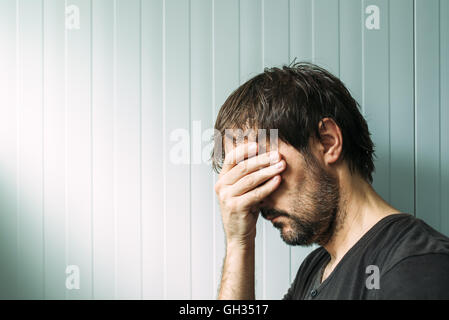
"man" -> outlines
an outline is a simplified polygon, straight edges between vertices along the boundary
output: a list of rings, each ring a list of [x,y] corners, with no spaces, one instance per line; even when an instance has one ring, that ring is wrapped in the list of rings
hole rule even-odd
[[[254,257],[256,226],[259,213],[280,230],[281,237],[288,245],[320,245],[302,263],[292,284],[283,299],[411,299],[430,298],[449,299],[449,239],[409,213],[403,213],[383,200],[371,186],[372,180],[374,148],[366,122],[358,110],[359,106],[341,81],[327,71],[313,64],[304,62],[278,68],[268,69],[248,81],[232,93],[221,108],[214,127],[220,134],[215,146],[225,145],[222,149],[216,147],[213,154],[213,165],[217,172],[222,169],[214,188],[219,200],[226,238],[226,253],[218,299],[254,299]],[[264,140],[254,133],[261,129],[270,129],[278,135]]]

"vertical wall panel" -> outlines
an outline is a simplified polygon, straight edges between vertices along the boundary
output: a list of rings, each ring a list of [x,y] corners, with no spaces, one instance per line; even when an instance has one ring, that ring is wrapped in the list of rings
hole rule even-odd
[[[164,137],[163,126],[163,88],[164,84],[163,33],[164,13],[163,0],[153,0],[149,1],[142,1],[142,33],[141,37],[142,47],[142,137],[142,223],[143,295],[143,299],[164,299],[164,280],[165,276],[164,261],[164,191],[164,167],[163,163],[164,139],[159,137]]]
[[[192,299],[214,299],[213,284],[213,244],[211,240],[213,236],[212,224],[213,220],[213,196],[214,192],[211,167],[207,161],[211,151],[206,147],[211,145],[211,138],[214,132],[209,129],[213,128],[212,101],[212,6],[211,0],[191,0],[191,36],[190,49],[191,58],[190,62],[191,72],[190,84],[191,104],[191,127],[190,131],[191,151],[191,233],[192,240],[191,245],[191,255]]]
[[[13,299],[18,297],[17,251],[18,247],[17,234],[18,227],[17,220],[18,214],[17,207],[18,185],[17,140],[18,136],[18,103],[17,69],[17,48],[16,43],[17,37],[16,22],[18,22],[16,14],[16,0],[0,1],[0,260],[0,299]]]
[[[239,21],[240,27],[239,35],[240,57],[240,82],[242,84],[263,71],[262,50],[262,1],[240,0],[240,17]]]
[[[165,97],[166,101],[165,136],[167,149],[166,154],[166,170],[165,174],[166,184],[166,224],[165,228],[166,236],[167,274],[167,299],[187,299],[191,297],[191,258],[190,241],[191,219],[190,212],[191,182],[189,165],[182,162],[187,150],[187,161],[191,160],[189,153],[190,148],[188,140],[184,139],[190,130],[190,0],[166,0],[166,32],[165,47],[166,93]],[[178,145],[182,147],[180,153],[176,152]],[[178,159],[182,163],[177,163]]]
[[[289,25],[290,60],[292,60],[296,57],[298,61],[306,60],[311,62],[313,50],[312,45],[312,0],[289,0],[289,17],[290,27]]]
[[[214,52],[213,71],[214,92],[213,101],[214,112],[213,116],[214,122],[220,108],[226,99],[239,84],[240,76],[240,62],[239,19],[240,9],[238,0],[214,0],[213,5],[213,28],[214,32],[213,37]],[[214,263],[214,281],[216,296],[220,281],[222,272],[223,261],[225,254],[225,241],[223,228],[220,211],[216,195],[214,194]],[[217,175],[214,176],[214,184],[217,179]]]
[[[415,210],[414,205],[414,125],[414,97],[413,78],[414,74],[413,51],[413,0],[401,0],[399,1],[390,1],[389,13],[390,19],[389,53],[390,57],[389,71],[390,77],[389,99],[390,109],[390,134],[389,138],[390,166],[389,180],[390,188],[390,202],[394,207],[403,212],[414,214]]]
[[[91,13],[89,0],[67,1],[68,8],[72,5],[76,6],[80,11],[79,29],[66,29],[66,82],[67,88],[66,97],[66,188],[67,210],[66,214],[67,234],[67,265],[75,265],[79,267],[80,275],[80,289],[67,291],[67,299],[87,299],[92,298],[92,240],[91,211],[92,196],[91,187],[92,183],[91,162]]]
[[[115,126],[115,191],[117,244],[116,251],[117,267],[116,290],[117,298],[126,299],[136,299],[141,297],[141,271],[141,238],[140,225],[141,221],[140,200],[140,167],[141,163],[140,154],[140,39],[140,0],[118,0],[116,4],[116,45],[115,49],[116,55],[116,106],[114,122]]]
[[[339,46],[340,79],[348,89],[355,100],[362,106],[362,31],[364,20],[361,14],[361,6],[362,2],[359,0],[344,0],[339,2],[339,32],[340,42]]]
[[[427,1],[415,0],[415,66],[416,70],[415,77],[415,116],[415,135],[416,187],[416,216],[424,220],[431,226],[438,229],[440,225],[440,171],[440,90],[440,80],[439,61],[440,57],[439,42],[439,0],[431,0]]]
[[[18,2],[18,57],[19,61],[18,72],[19,97],[18,106],[18,168],[19,172],[18,240],[18,268],[20,297],[27,299],[42,299],[44,295],[44,236],[43,227],[44,223],[43,208],[43,142],[42,138],[43,132],[43,53],[43,29],[42,1],[24,0]]]
[[[340,26],[339,11],[339,1],[313,0],[312,8],[313,26],[313,62],[325,68],[336,76],[339,76],[340,63],[339,44],[339,30]]]
[[[262,1],[242,0],[240,2],[240,52],[240,84],[241,84],[263,71],[262,32]],[[263,227],[263,220],[260,215],[256,225],[255,260],[255,293],[256,299],[263,298],[263,273],[264,275],[263,260],[264,256],[263,245],[264,232]]]
[[[113,114],[115,109],[114,90],[115,73],[114,68],[114,1],[106,0],[94,0],[92,4],[92,141],[92,186],[93,204],[92,208],[93,236],[93,298],[98,299],[115,299],[115,276],[117,272],[115,262],[115,252],[116,242],[114,208],[114,160],[113,156],[114,130]]]
[[[440,189],[441,205],[440,209],[441,219],[440,231],[447,235],[449,234],[449,22],[447,18],[449,15],[449,1],[440,0],[439,16],[440,56],[440,127],[440,136],[441,152],[440,157],[441,169],[440,173],[441,181]]]
[[[281,240],[279,230],[273,227],[272,222],[264,220],[263,223],[263,245],[264,251],[263,266],[264,270],[263,281],[263,299],[278,299],[282,297],[288,289],[290,280],[290,254],[288,246]],[[263,4],[263,17],[264,21],[263,36],[264,45],[263,50],[264,54],[263,61],[265,67],[278,66],[289,63],[289,42],[288,33],[289,27],[288,18],[288,0],[281,1],[265,0]],[[272,276],[277,273],[277,277]]]
[[[290,20],[289,33],[290,37],[289,41],[290,45],[289,60],[291,61],[296,58],[296,61],[307,61],[312,62],[313,58],[312,25],[312,0],[305,0],[295,1],[289,0],[290,10]],[[310,247],[298,246],[290,247],[290,277],[289,281],[293,282],[300,266],[304,258],[317,246],[308,246]]]
[[[363,82],[364,86],[363,108],[364,115],[369,127],[375,147],[375,151],[376,157],[375,162],[376,172],[373,183],[374,188],[386,201],[390,201],[389,174],[390,156],[389,141],[390,133],[389,98],[390,92],[389,87],[390,83],[389,72],[389,8],[387,0],[378,0],[374,1],[364,1],[363,5],[364,19],[363,17],[364,49],[364,76]],[[376,5],[379,9],[379,14],[380,22],[379,29],[366,29],[365,22],[368,15],[365,10],[370,5]]]
[[[66,156],[64,151],[66,147],[65,134],[65,121],[66,117],[65,102],[65,18],[65,6],[63,1],[55,0],[44,0],[44,7],[44,101],[44,131],[43,135],[44,157],[44,199],[45,217],[44,221],[45,235],[45,277],[45,299],[59,299],[65,296],[66,289],[65,285],[66,273],[65,212],[66,199],[65,194],[65,166]]]

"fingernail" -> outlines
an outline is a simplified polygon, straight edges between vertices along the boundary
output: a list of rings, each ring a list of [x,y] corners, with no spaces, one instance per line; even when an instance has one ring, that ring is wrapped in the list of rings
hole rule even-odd
[[[279,169],[283,167],[284,166],[284,162],[282,161],[278,163],[274,166]]]

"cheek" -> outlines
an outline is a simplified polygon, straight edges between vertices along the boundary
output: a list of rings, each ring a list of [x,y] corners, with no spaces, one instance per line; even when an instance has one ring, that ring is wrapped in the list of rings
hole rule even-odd
[[[282,186],[287,190],[292,192],[296,192],[302,188],[300,188],[305,182],[306,174],[305,170],[302,169],[297,166],[293,165],[288,166],[290,165],[287,164],[287,168],[283,171],[281,175],[283,183],[280,187]]]
[[[281,174],[281,183],[277,189],[269,196],[271,200],[278,205],[287,204],[290,198],[298,196],[296,190],[298,190],[298,179],[301,179],[296,172],[287,166],[286,168]]]

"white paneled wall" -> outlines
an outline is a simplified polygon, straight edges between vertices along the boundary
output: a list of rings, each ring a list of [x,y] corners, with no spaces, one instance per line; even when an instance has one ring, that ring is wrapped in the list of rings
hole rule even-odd
[[[444,231],[449,227],[447,216],[442,213],[449,205],[444,194],[448,192],[448,168],[447,121],[441,120],[437,131],[426,131],[440,118],[448,115],[448,36],[447,24],[443,18],[449,14],[449,2],[442,0],[207,0],[0,0],[0,298],[67,299],[216,299],[225,249],[225,244],[220,212],[213,189],[216,178],[205,158],[210,154],[212,128],[220,106],[233,90],[267,66],[281,66],[295,59],[311,61],[323,66],[341,78],[361,105],[377,147],[375,187],[383,197],[405,212],[416,212]],[[287,247],[270,223],[259,218],[256,245],[256,298],[279,299],[286,292],[302,260],[313,248]],[[366,29],[368,5],[376,5],[380,10],[380,30]],[[436,204],[432,213],[427,213],[429,193]],[[437,186],[425,181],[431,175],[442,178]],[[79,289],[71,280],[78,267],[80,279]],[[431,101],[431,107],[424,106],[424,101]],[[438,145],[431,142],[440,136]]]

